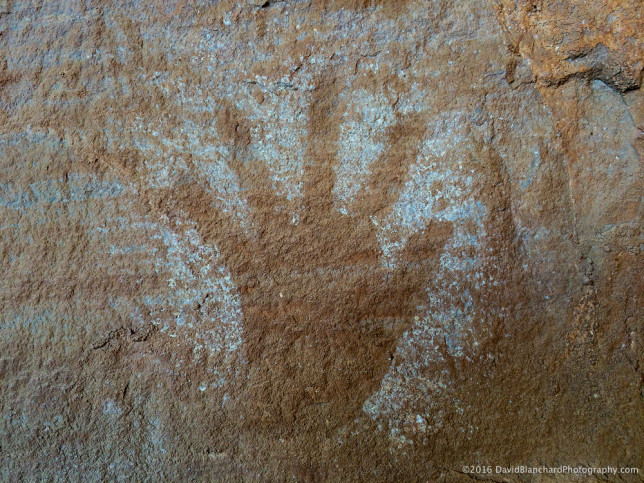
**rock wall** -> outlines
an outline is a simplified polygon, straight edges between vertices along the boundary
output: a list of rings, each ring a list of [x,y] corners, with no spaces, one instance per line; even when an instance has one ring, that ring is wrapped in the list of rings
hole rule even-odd
[[[644,96],[640,88],[644,63],[642,1],[472,0],[193,0],[187,1],[5,0],[0,2],[0,472],[1,480],[86,481],[138,480],[257,481],[543,481],[529,475],[469,474],[464,465],[607,466],[640,468],[640,475],[608,475],[608,481],[639,481],[644,471],[643,208]]]

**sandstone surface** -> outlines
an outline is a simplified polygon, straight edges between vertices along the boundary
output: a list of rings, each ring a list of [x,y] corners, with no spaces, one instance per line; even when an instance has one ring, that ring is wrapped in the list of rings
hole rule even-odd
[[[463,466],[638,467],[639,474],[606,475],[601,481],[642,481],[644,474],[644,316],[643,210],[644,96],[640,88],[644,63],[644,3],[640,0],[243,0],[114,0],[2,0],[0,10],[0,477],[4,481],[593,481],[572,475],[543,476],[470,472]]]

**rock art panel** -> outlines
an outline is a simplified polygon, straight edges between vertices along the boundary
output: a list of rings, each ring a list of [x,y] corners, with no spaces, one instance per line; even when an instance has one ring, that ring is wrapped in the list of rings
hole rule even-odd
[[[642,19],[638,2],[518,2],[330,0],[142,2],[137,1],[0,2],[0,464],[2,479],[85,480],[450,481],[524,481],[526,475],[470,474],[465,465],[639,468],[641,472],[607,476],[608,481],[639,481],[642,470],[642,204]]]

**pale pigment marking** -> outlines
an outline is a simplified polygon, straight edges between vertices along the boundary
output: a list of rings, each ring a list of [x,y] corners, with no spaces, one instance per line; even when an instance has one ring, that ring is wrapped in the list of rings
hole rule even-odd
[[[110,252],[114,255],[136,252],[145,247],[128,245],[128,240],[144,238],[161,241],[165,247],[165,253],[154,248],[143,251],[154,264],[156,275],[168,274],[166,290],[134,300],[134,304],[125,300],[114,300],[109,304],[120,313],[126,314],[141,327],[147,318],[136,304],[147,307],[150,322],[159,327],[161,332],[171,337],[178,337],[193,344],[193,363],[205,362],[212,377],[208,387],[220,387],[236,375],[235,364],[241,361],[242,331],[242,315],[241,300],[236,286],[223,262],[217,246],[204,244],[192,222],[177,222],[175,228],[170,228],[168,219],[154,220],[118,217],[109,220],[109,227],[99,230],[103,237],[113,232],[132,231],[135,235],[129,236],[125,233],[118,235],[124,242],[124,246],[110,245]],[[146,260],[136,262],[145,265]],[[179,361],[177,368],[184,362]]]
[[[37,204],[48,204],[80,202],[96,199],[116,197],[120,196],[124,190],[124,186],[117,181],[108,181],[98,180],[95,176],[82,173],[73,173],[68,175],[68,179],[48,180],[31,183],[27,191],[21,191],[12,184],[0,184],[0,207],[18,210],[26,210]]]
[[[452,222],[467,218],[468,207],[459,206],[463,201],[464,192],[468,189],[472,181],[471,176],[466,175],[458,168],[454,170],[440,167],[437,163],[431,162],[426,165],[417,164],[410,169],[410,177],[403,190],[391,213],[382,220],[372,216],[372,221],[376,228],[377,236],[383,255],[383,263],[386,268],[393,269],[398,265],[400,254],[404,248],[410,236],[425,229],[431,220]],[[471,205],[472,200],[466,202]]]
[[[444,422],[443,412],[437,408],[437,401],[448,399],[459,409],[459,401],[451,395],[450,380],[450,373],[445,369],[438,373],[432,370],[433,366],[445,361],[440,352],[440,345],[445,333],[438,328],[430,327],[428,321],[417,318],[417,323],[411,330],[405,333],[396,350],[393,364],[383,379],[379,390],[363,404],[363,411],[372,419],[377,422],[380,430],[389,429],[391,441],[399,446],[413,444],[414,440],[419,438],[426,442],[426,437],[439,431]],[[410,360],[417,360],[418,364],[409,364]]]
[[[333,191],[336,207],[342,214],[348,214],[357,194],[363,189],[370,173],[372,164],[378,160],[385,149],[384,141],[387,131],[395,121],[395,116],[390,102],[387,97],[382,94],[374,94],[362,89],[353,93],[343,117],[344,121],[340,128],[340,138],[338,142],[338,163],[335,168],[336,181]]]
[[[168,71],[157,71],[151,76],[144,73],[140,75],[141,82],[150,83],[159,88],[166,98],[175,98],[177,104],[187,111],[197,113],[206,113],[214,114],[219,107],[218,98],[210,93],[216,89],[209,89],[209,87],[214,87],[213,83],[207,84],[186,84],[182,77],[174,78]]]
[[[245,97],[233,99],[238,108],[244,112],[250,124],[251,148],[257,158],[265,162],[270,172],[274,190],[277,195],[285,197],[287,201],[300,201],[303,196],[303,188],[304,164],[306,159],[309,116],[309,94],[305,91],[286,88],[283,81],[270,83],[264,78],[259,78],[251,83],[245,83],[240,90]],[[253,89],[259,89],[263,98],[260,104],[253,96]]]
[[[216,208],[233,217],[242,228],[247,228],[249,223],[249,209],[246,198],[242,195],[238,177],[226,162],[232,157],[228,147],[206,141],[218,139],[218,131],[213,127],[201,127],[187,119],[181,128],[172,130],[171,137],[160,135],[165,130],[163,125],[144,124],[141,118],[137,118],[133,131],[134,146],[146,155],[145,164],[147,172],[143,178],[148,186],[155,188],[172,187],[185,175],[193,174],[191,168],[197,173],[196,181],[213,196]],[[193,158],[190,167],[186,161],[188,154]]]
[[[227,146],[207,144],[201,140],[204,130],[211,139],[216,139],[217,132],[213,129],[201,129],[192,122],[186,121],[181,132],[187,139],[186,148],[198,161],[192,163],[198,172],[200,181],[205,180],[205,188],[214,195],[219,209],[235,218],[239,225],[246,228],[249,220],[249,209],[246,199],[242,196],[240,184],[237,176],[227,163],[227,160],[231,159],[231,154]]]
[[[29,332],[32,337],[37,340],[37,335],[41,337],[40,341],[44,341],[52,335],[48,333],[48,327],[55,326],[56,316],[52,310],[35,311],[30,308],[26,307],[15,311],[5,313],[2,319],[0,319],[0,331],[21,330]]]
[[[129,42],[127,36],[117,20],[113,18],[113,15],[103,15],[103,20],[105,25],[112,33],[114,40],[119,44],[116,48],[116,54],[117,61],[121,64],[126,64],[130,60],[134,53],[127,45]]]
[[[167,439],[163,431],[163,426],[159,418],[154,418],[156,419],[150,420],[146,428],[148,437],[148,439],[155,450],[162,454],[167,454],[165,447],[167,444]],[[150,456],[148,456],[149,463],[156,464],[156,459],[153,457],[154,453],[150,452]]]
[[[156,249],[152,248],[148,245],[134,245],[122,247],[111,245],[110,248],[110,256],[121,255],[129,255],[137,253],[143,253],[156,252]]]
[[[455,230],[440,258],[439,270],[428,290],[428,303],[425,316],[417,318],[411,329],[404,334],[397,347],[393,363],[378,389],[362,406],[365,413],[381,424],[386,423],[391,433],[392,440],[400,444],[409,444],[413,441],[404,434],[425,432],[442,424],[442,415],[432,413],[432,402],[440,392],[446,394],[445,373],[439,375],[438,382],[428,379],[436,363],[443,361],[436,340],[445,340],[450,357],[464,358],[466,344],[471,344],[467,350],[475,350],[477,345],[476,309],[472,295],[467,289],[454,292],[451,287],[472,282],[473,290],[478,290],[483,282],[480,260],[485,248],[484,220],[487,211],[484,205],[472,197],[473,178],[461,165],[461,154],[451,144],[452,139],[464,139],[456,121],[461,117],[457,112],[451,119],[440,119],[434,132],[444,132],[444,137],[427,139],[423,145],[416,164],[410,169],[409,179],[391,213],[384,219],[371,219],[377,229],[385,266],[392,269],[398,265],[400,253],[413,233],[426,229],[432,221],[450,222]],[[424,408],[422,416],[418,412],[418,407]],[[419,415],[423,424],[417,423]]]
[[[241,348],[241,302],[234,283],[229,272],[223,264],[217,247],[204,245],[198,233],[191,224],[186,223],[183,233],[178,233],[162,225],[158,225],[158,233],[151,238],[160,238],[167,247],[167,257],[158,259],[157,266],[159,271],[169,270],[172,278],[168,279],[169,295],[153,299],[147,299],[146,303],[152,310],[151,314],[159,316],[156,322],[163,324],[162,331],[176,331],[180,326],[196,330],[193,337],[201,342],[211,355],[220,354],[229,355]],[[174,328],[161,314],[167,307],[172,307]],[[194,309],[195,304],[200,304],[196,314]]]
[[[150,188],[166,188],[173,187],[178,180],[188,171],[188,165],[181,155],[180,143],[176,143],[176,152],[168,151],[168,139],[159,138],[159,131],[164,127],[149,123],[145,124],[143,119],[137,116],[134,123],[130,128],[130,136],[133,146],[144,155],[145,172],[136,173],[142,175],[142,179]],[[128,139],[122,126],[116,126],[122,137]]]
[[[436,135],[423,143],[417,164],[410,169],[408,181],[391,214],[385,219],[374,219],[383,252],[383,263],[393,268],[401,251],[412,234],[425,228],[431,220],[452,222],[458,226],[441,259],[440,280],[428,295],[431,306],[448,292],[441,284],[453,283],[453,276],[470,270],[477,262],[464,256],[464,248],[475,247],[482,232],[480,224],[486,210],[467,196],[473,180],[450,149],[463,140],[463,113],[447,113],[434,122],[433,131]],[[146,298],[144,302],[152,311],[155,323],[171,337],[181,335],[195,342],[195,358],[204,349],[224,360],[238,351],[242,342],[240,298],[223,265],[218,268],[219,278],[213,281],[209,260],[220,258],[216,250],[202,245],[194,228],[188,225],[180,234],[161,222],[153,238],[161,238],[168,248],[167,258],[158,262],[158,270],[169,270],[174,274],[168,281],[169,295]],[[308,105],[304,97],[273,83],[267,88],[265,78],[242,87],[246,96],[235,104],[249,116],[253,148],[272,173],[273,187],[277,194],[293,200],[301,197],[304,156]],[[232,186],[223,199],[233,200],[242,198],[225,161],[228,154],[224,146],[205,145],[201,139],[217,139],[217,132],[210,127],[200,128],[187,120],[179,132],[165,133],[164,126],[145,125],[139,117],[135,131],[144,135],[135,138],[136,147],[148,154],[148,184],[172,185],[179,175],[188,169],[181,159],[187,151],[199,158],[212,160],[197,169],[200,178],[204,178],[211,190]],[[393,109],[384,97],[362,92],[359,100],[349,104],[341,132],[340,165],[336,172],[336,200],[342,209],[351,202],[368,177],[371,166],[381,155],[385,147],[376,141],[376,136],[383,137],[395,120]],[[464,292],[459,309],[419,319],[413,328],[405,334],[396,352],[405,362],[420,340],[431,340],[439,334],[448,342],[450,355],[461,357],[464,335],[473,324],[469,313],[472,297]],[[402,414],[387,394],[393,392],[401,402],[417,398],[407,376],[417,369],[404,362],[392,368],[383,381],[382,389],[364,404],[366,413],[392,417],[391,430],[399,433]],[[228,312],[205,311],[207,293],[216,293]],[[412,96],[399,105],[406,112],[418,111],[424,105]],[[436,423],[436,417],[414,413],[414,424],[427,428],[427,421]],[[209,318],[211,323],[219,324],[216,329],[200,331],[198,326]],[[215,368],[216,381],[210,384],[216,387],[224,384],[226,377]],[[250,89],[261,89],[263,101],[255,101]],[[438,164],[437,159],[445,158],[451,153],[449,168]],[[357,153],[348,150],[350,142],[360,147]],[[168,167],[168,161],[176,157],[181,161]],[[422,365],[425,369],[432,363],[431,358]]]
[[[118,403],[110,399],[106,399],[108,400],[103,401],[103,414],[107,416],[111,416],[112,417],[117,418],[123,414],[123,410],[119,407]]]
[[[417,114],[423,112],[427,112],[432,106],[434,99],[432,98],[428,98],[428,93],[414,81],[409,88],[404,94],[398,94],[395,108],[396,112],[403,117],[412,114]],[[407,75],[403,71],[399,71],[398,75],[403,78]]]
[[[188,329],[188,335],[182,335],[193,339],[196,344],[194,349],[195,359],[199,360],[199,349],[203,348],[208,356],[218,363],[208,369],[213,373],[214,381],[210,384],[214,387],[223,387],[227,378],[236,375],[226,373],[231,371],[231,364],[237,360],[242,341],[242,314],[241,301],[236,287],[229,272],[221,262],[217,246],[212,247],[203,245],[197,232],[191,226],[182,233],[177,233],[163,227],[160,235],[168,249],[167,259],[159,261],[159,268],[169,269],[173,277],[168,280],[169,294],[156,300],[145,300],[155,323],[162,324],[161,331],[173,337]],[[172,310],[173,320],[169,321],[164,313],[168,309]]]

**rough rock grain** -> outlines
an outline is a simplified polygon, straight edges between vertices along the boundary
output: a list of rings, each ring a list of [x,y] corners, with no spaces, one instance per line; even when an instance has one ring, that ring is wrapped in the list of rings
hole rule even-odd
[[[643,1],[454,0],[82,1],[0,0],[0,478],[4,481],[184,481],[550,481],[527,475],[467,474],[463,466],[631,467],[641,473],[606,476],[606,481],[640,481],[644,472],[644,286],[642,253],[644,97],[640,88],[644,66]],[[559,475],[551,481],[578,481],[571,475]]]

